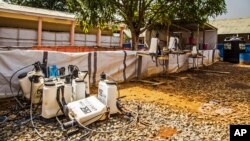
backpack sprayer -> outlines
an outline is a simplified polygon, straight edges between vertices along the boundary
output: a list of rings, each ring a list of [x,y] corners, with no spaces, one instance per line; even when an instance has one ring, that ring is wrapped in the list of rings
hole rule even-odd
[[[106,76],[103,72],[100,77],[100,81],[98,87],[98,94],[96,98],[96,96],[92,96],[72,102],[66,104],[65,98],[65,94],[63,90],[63,87],[58,87],[57,90],[57,97],[56,99],[61,111],[63,112],[65,116],[69,117],[70,121],[62,124],[62,125],[64,129],[76,124],[77,123],[82,126],[86,126],[90,124],[99,120],[103,120],[110,116],[112,114],[121,113],[125,113],[122,109],[122,108],[119,102],[117,94],[118,94],[116,83],[117,82],[106,80]],[[130,114],[126,113],[126,115],[130,115],[131,116]]]
[[[39,61],[32,64],[34,66],[34,70],[20,74],[18,77],[19,82],[24,95],[27,99],[31,99],[30,98],[32,94],[32,98],[31,100],[33,104],[35,104],[39,103],[41,95],[42,94],[38,92],[40,91],[41,92],[43,86],[44,80],[43,82],[44,75],[42,71],[40,62]]]
[[[80,71],[78,67],[73,65],[68,66],[69,75],[61,75],[60,78],[45,79],[42,71],[42,66],[39,61],[31,65],[34,65],[34,70],[27,73],[23,73],[18,76],[21,88],[25,97],[31,100],[31,108],[30,112],[31,120],[33,126],[35,127],[32,119],[32,104],[39,104],[42,100],[42,109],[41,116],[47,119],[56,117],[60,124],[61,123],[57,117],[60,115],[64,115],[68,117],[69,121],[62,124],[61,125],[63,129],[69,128],[73,125],[78,125],[87,129],[92,130],[86,127],[88,125],[99,120],[103,120],[107,118],[112,114],[121,113],[125,114],[128,117],[132,117],[132,112],[125,112],[120,102],[120,98],[118,98],[118,94],[116,82],[107,80],[106,78],[106,74],[102,73],[100,77],[100,81],[98,87],[98,95],[88,97],[90,92],[89,87],[89,76],[87,71]],[[59,69],[59,74],[65,74],[65,68]],[[42,137],[40,133],[35,129],[38,135]],[[137,119],[138,115],[137,115],[135,119]]]

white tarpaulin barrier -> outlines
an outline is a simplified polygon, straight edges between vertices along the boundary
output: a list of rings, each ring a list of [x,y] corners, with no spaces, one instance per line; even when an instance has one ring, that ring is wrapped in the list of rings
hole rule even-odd
[[[13,73],[20,69],[37,61],[42,62],[45,56],[47,56],[47,67],[55,64],[58,68],[63,67],[67,68],[69,64],[70,65],[77,65],[80,70],[85,70],[89,71],[90,75],[90,82],[93,84],[97,84],[99,80],[99,75],[103,72],[112,77],[115,81],[122,82],[128,80],[137,76],[138,64],[137,62],[138,58],[136,51],[101,51],[97,52],[75,53],[56,52],[50,51],[21,50],[14,50],[10,51],[0,51],[0,97],[6,96],[10,95],[9,82],[11,77]],[[189,59],[186,54],[179,55],[177,60],[177,55],[173,55],[169,54],[168,71],[171,72],[175,72],[179,71],[186,70],[190,67],[190,63]],[[147,57],[142,58],[141,72],[140,72],[143,77],[145,77],[157,74],[161,72],[163,67],[158,63],[157,67],[156,63],[152,61],[151,56]],[[208,65],[214,62],[213,60],[218,58],[218,50],[206,50],[202,53],[204,54],[203,64]],[[34,67],[28,67],[15,75],[12,81],[12,85],[15,93],[20,89],[18,82],[17,77],[20,73],[30,71]],[[203,63],[201,61],[199,65]]]
[[[0,27],[0,47],[30,47],[37,45],[37,30],[31,29],[14,28]],[[42,31],[42,45],[47,46],[53,46],[58,45],[56,46],[70,45],[70,33],[68,32],[58,32],[46,31]],[[85,34],[81,33],[75,33],[75,38],[74,38],[76,47],[77,46],[96,46],[96,35]],[[120,37],[110,36],[102,36],[101,41],[101,46],[108,47],[120,46],[119,45]]]

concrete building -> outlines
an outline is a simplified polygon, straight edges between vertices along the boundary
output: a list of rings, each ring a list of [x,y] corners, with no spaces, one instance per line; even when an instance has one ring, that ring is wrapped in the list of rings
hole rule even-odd
[[[246,18],[241,18],[231,19],[213,20],[209,22],[209,23],[218,29],[218,43],[223,43],[224,39],[227,37],[233,36],[244,37],[245,40],[249,45],[250,41],[250,17]]]
[[[44,9],[23,6],[8,4],[4,2],[0,2],[0,47],[31,47],[36,45],[39,46],[54,46],[58,45],[73,46],[98,46],[109,47],[122,46],[122,41],[123,36],[113,36],[113,32],[110,30],[105,30],[101,31],[99,28],[89,30],[88,34],[83,32],[75,19],[75,15],[70,13],[56,11]],[[123,33],[123,28],[121,27],[120,33]]]

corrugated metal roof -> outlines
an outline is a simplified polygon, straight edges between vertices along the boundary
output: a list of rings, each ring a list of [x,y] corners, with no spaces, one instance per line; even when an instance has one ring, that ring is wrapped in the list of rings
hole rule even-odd
[[[216,27],[217,29],[218,27],[218,34],[235,34],[250,33],[250,17],[246,18],[243,18],[231,19],[215,20],[209,21],[209,25],[210,24]]]
[[[48,17],[61,19],[74,20],[75,15],[71,13],[56,11],[44,9],[38,8],[29,7],[25,6],[22,6],[10,4],[3,2],[0,1],[0,11],[6,12],[17,13],[21,13],[27,15],[37,16]]]

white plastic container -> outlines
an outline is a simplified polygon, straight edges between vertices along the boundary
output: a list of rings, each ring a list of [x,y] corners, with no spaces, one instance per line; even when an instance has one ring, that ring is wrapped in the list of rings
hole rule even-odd
[[[103,120],[101,119],[105,118],[106,106],[101,102],[94,96],[92,96],[87,98],[72,102],[67,105],[69,112],[69,116],[72,120],[74,119],[81,123],[81,124],[85,125],[85,126],[90,124],[98,120]]]
[[[81,80],[82,78],[86,84],[86,94],[89,95],[90,93],[89,79],[89,76],[88,71],[82,71],[78,73],[78,76]],[[86,78],[85,76],[86,74]],[[85,78],[84,79],[84,77],[85,77]]]
[[[197,47],[195,46],[192,47],[192,53],[191,51],[192,55],[196,55],[197,53]]]
[[[18,77],[19,82],[24,95],[27,99],[30,99],[31,83],[31,82],[29,78],[30,77],[36,73],[33,71],[31,71],[27,73],[20,74]]]
[[[64,85],[64,91],[64,95],[66,103],[67,103],[71,102],[72,92],[72,86],[68,84],[65,85],[63,83],[59,82],[60,83],[48,82],[50,83],[45,83],[45,85],[43,89],[43,93],[42,110],[42,117],[47,118],[52,118],[56,116],[57,113],[57,115],[61,115],[63,114],[61,110],[56,99],[57,95],[57,88],[60,86]],[[61,96],[60,97],[61,99]]]
[[[151,38],[150,48],[149,49],[149,53],[156,54],[157,52],[158,38]]]
[[[59,108],[60,109],[58,104],[56,100],[57,88],[56,84],[53,82],[49,83],[45,83],[45,85],[43,89],[43,93],[42,110],[42,117],[47,118],[51,118],[56,116],[57,111],[58,111],[58,115],[62,115],[61,109],[59,112]]]
[[[86,97],[86,82],[85,84],[84,80],[80,79],[75,79],[75,100],[78,100],[82,99]]]
[[[66,103],[69,103],[73,101],[72,99],[73,93],[73,88],[71,84],[69,83],[65,83],[64,86],[64,92],[65,94],[64,95]]]
[[[118,112],[119,110],[117,108],[116,103],[118,95],[117,92],[117,88],[116,83],[111,81],[106,80],[102,80],[99,82],[98,91],[98,99],[104,104],[108,107],[110,108],[110,114],[114,114]]]

